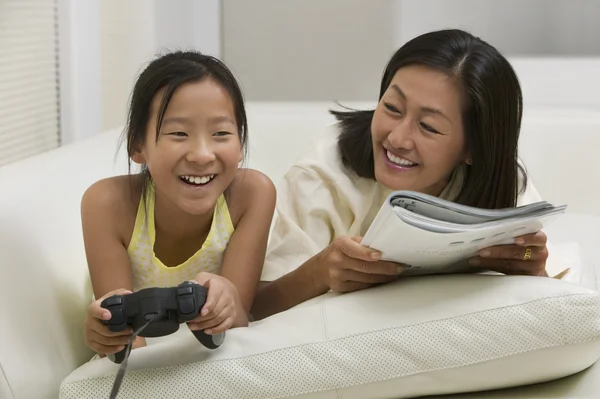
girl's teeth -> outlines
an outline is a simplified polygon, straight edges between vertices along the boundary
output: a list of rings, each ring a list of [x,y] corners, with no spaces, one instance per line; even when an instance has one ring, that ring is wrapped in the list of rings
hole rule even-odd
[[[190,183],[200,185],[206,184],[214,178],[214,174],[209,176],[182,176],[182,179]]]
[[[401,158],[396,156],[389,151],[387,151],[387,156],[389,160],[396,164],[401,165],[399,166],[409,167],[417,165],[417,164],[407,160]]]

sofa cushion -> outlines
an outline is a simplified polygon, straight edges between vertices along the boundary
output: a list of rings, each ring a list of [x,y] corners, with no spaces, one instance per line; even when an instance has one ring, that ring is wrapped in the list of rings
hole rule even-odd
[[[349,294],[327,294],[290,310],[255,323],[249,327],[230,330],[222,347],[213,351],[203,348],[185,327],[163,342],[133,351],[119,398],[197,398],[268,398],[291,397],[316,398],[396,398],[494,389],[551,380],[579,372],[594,363],[600,355],[600,296],[596,291],[561,280],[520,276],[476,275],[456,275],[406,278],[388,285]],[[62,382],[60,398],[106,398],[111,389],[118,366],[104,358],[86,363]]]

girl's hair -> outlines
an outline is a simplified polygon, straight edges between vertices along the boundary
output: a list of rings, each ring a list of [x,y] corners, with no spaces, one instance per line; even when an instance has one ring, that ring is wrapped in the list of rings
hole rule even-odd
[[[213,79],[227,91],[233,103],[236,122],[238,129],[238,134],[244,154],[247,152],[247,120],[242,92],[237,81],[229,69],[217,58],[194,51],[174,51],[161,56],[152,61],[141,73],[134,87],[131,97],[127,126],[123,134],[122,140],[126,138],[129,168],[131,172],[131,155],[140,149],[144,142],[151,115],[151,105],[157,93],[164,89],[157,117],[156,130],[156,141],[159,134],[165,112],[175,90],[182,85],[189,82],[196,82],[208,78]],[[142,165],[143,186],[144,190],[151,178],[146,166]]]
[[[395,74],[400,68],[410,65],[423,65],[440,71],[454,78],[461,90],[463,99],[462,116],[466,145],[472,159],[472,166],[464,166],[464,176],[457,197],[452,199],[457,203],[482,208],[495,209],[516,206],[519,184],[518,174],[522,172],[524,189],[527,183],[527,174],[518,161],[518,143],[522,114],[522,94],[518,79],[511,65],[494,47],[466,32],[459,30],[441,30],[419,36],[406,43],[393,55],[384,72],[381,83],[379,99],[383,96]],[[375,179],[371,127],[374,111],[332,111],[338,121],[341,131],[338,141],[344,165],[361,177]]]

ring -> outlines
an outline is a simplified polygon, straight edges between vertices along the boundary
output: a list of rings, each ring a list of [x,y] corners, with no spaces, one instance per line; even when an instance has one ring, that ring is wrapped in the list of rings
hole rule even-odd
[[[526,261],[530,259],[531,257],[531,248],[527,247],[525,251],[525,253],[522,259],[522,260]]]

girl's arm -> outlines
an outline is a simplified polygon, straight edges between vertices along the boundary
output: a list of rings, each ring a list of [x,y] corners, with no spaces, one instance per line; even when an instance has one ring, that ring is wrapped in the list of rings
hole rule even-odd
[[[258,286],[265,257],[268,237],[276,201],[276,193],[274,185],[268,177],[258,171],[249,169],[243,169],[237,174],[230,191],[232,213],[240,215],[233,234],[225,252],[220,275],[235,285],[237,297],[236,301],[237,313],[232,327],[244,326],[248,325],[248,317]]]
[[[122,183],[118,177],[99,181],[88,188],[82,197],[81,206],[81,212],[83,235],[86,256],[94,294],[96,298],[100,298],[108,292],[117,289],[133,290],[132,276],[129,256],[123,238],[123,223],[129,219],[126,208],[129,201],[124,200]]]
[[[122,289],[132,291],[133,287],[130,263],[124,239],[125,231],[131,230],[125,224],[129,221],[133,222],[131,212],[126,208],[130,204],[129,177],[116,177],[99,181],[88,188],[82,197],[81,206],[81,213],[83,237],[89,272],[95,298],[99,299],[113,290]],[[91,315],[103,314],[96,300],[90,307],[86,323],[86,343],[99,354],[113,353],[117,351],[116,343],[123,344],[128,338],[128,334],[118,338],[112,337],[107,327],[102,324],[101,320]],[[144,346],[145,340],[139,336],[134,343],[133,347]]]

